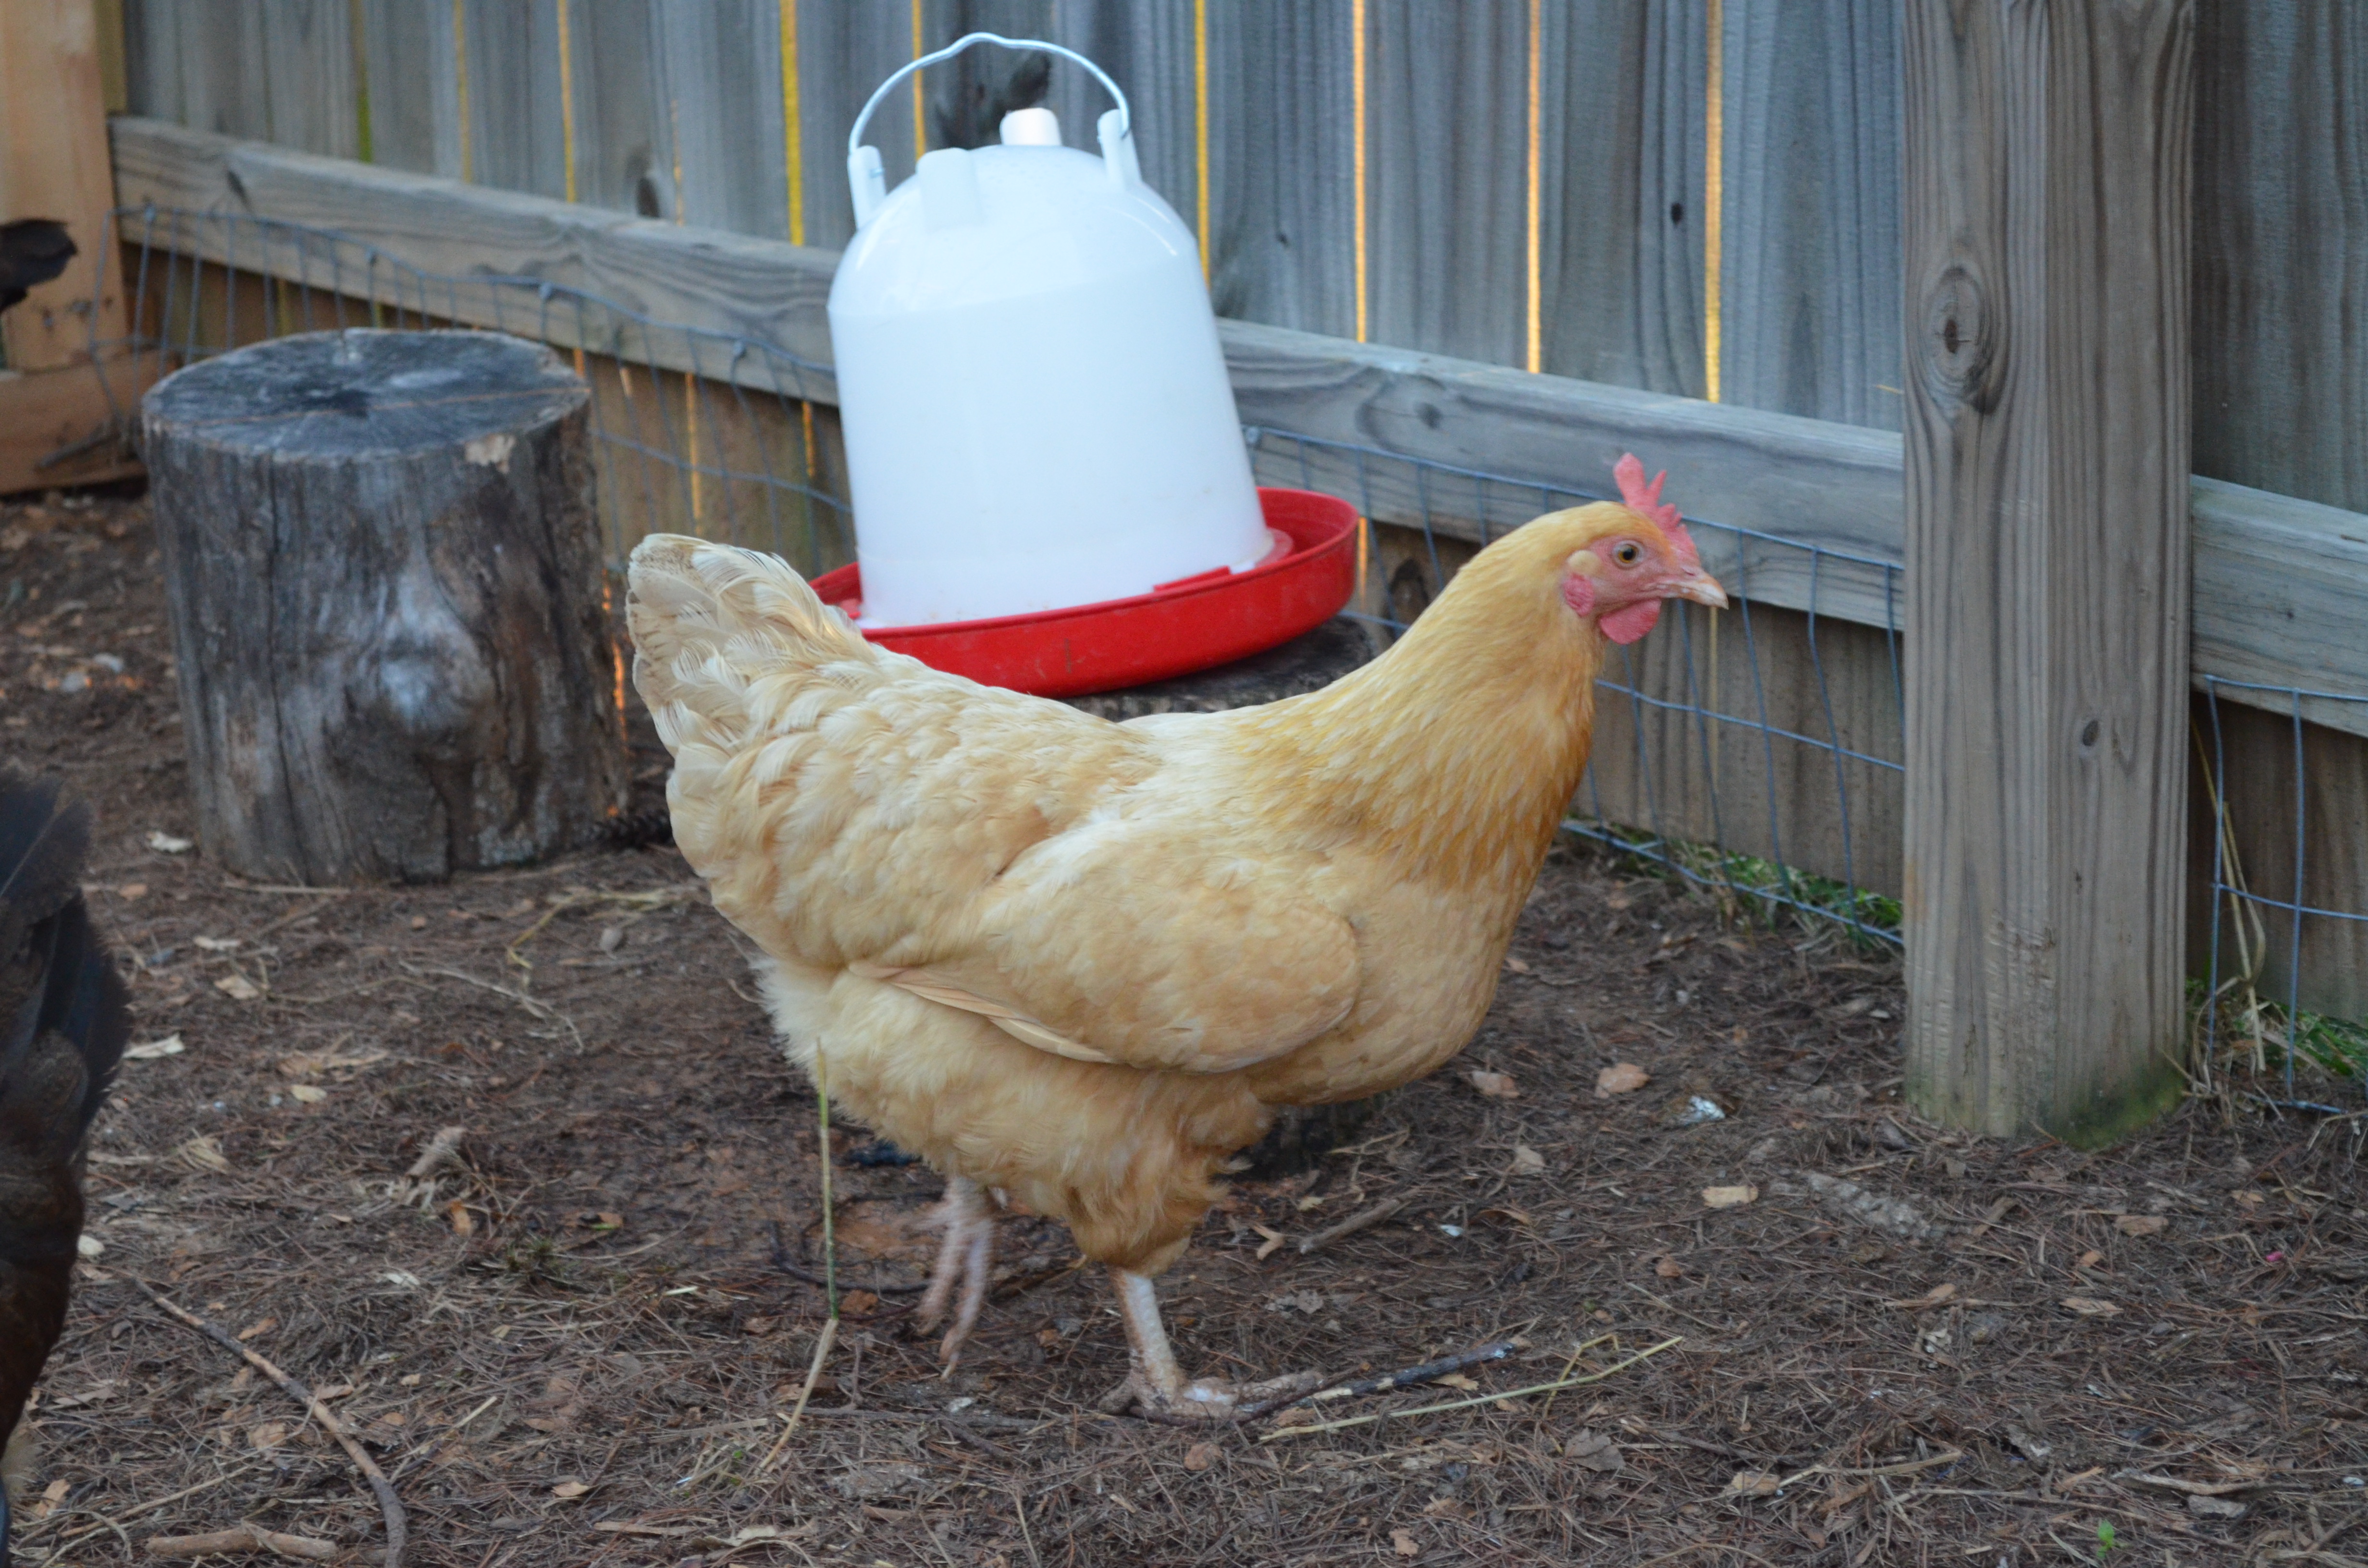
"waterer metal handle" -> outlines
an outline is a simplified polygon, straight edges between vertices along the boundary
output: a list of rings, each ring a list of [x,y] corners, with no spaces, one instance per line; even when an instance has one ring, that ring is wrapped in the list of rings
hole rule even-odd
[[[915,59],[884,80],[865,103],[849,131],[848,153],[852,202],[859,230],[868,222],[886,197],[884,175],[878,149],[861,144],[862,132],[875,108],[905,78],[928,66],[949,59],[979,43],[991,43],[1017,51],[1044,52],[1062,57],[1085,68],[1108,90],[1119,107],[1100,119],[1098,128],[1105,159],[1116,179],[1140,178],[1131,138],[1131,109],[1126,97],[1114,81],[1088,58],[1065,47],[1040,40],[1010,38],[988,32],[973,32],[934,52]]]

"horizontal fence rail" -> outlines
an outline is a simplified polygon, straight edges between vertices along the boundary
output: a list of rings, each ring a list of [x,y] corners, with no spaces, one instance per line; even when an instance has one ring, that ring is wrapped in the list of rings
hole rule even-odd
[[[1671,472],[1673,492],[1734,533],[1808,543],[1819,551],[1820,582],[1791,575],[1805,558],[1758,562],[1761,601],[1896,632],[1902,617],[1893,596],[1903,541],[1900,437],[1888,432],[1620,388],[1238,322],[1220,324],[1244,422],[1450,471],[1506,474],[1580,494],[1627,449]],[[515,319],[517,290],[545,286],[605,301],[638,323],[665,323],[634,347],[649,367],[776,392],[780,364],[750,358],[738,346],[760,344],[799,373],[791,395],[813,403],[836,403],[825,307],[837,254],[231,140],[147,119],[111,120],[120,199],[126,206],[256,217],[342,236],[390,267],[387,288],[416,291],[418,278],[446,278],[448,319],[492,327]],[[2248,692],[2368,690],[2368,516],[2200,478],[2193,486],[2196,522],[2194,680],[2221,679],[2230,701]],[[1372,517],[1468,539],[1521,519],[1506,513],[1473,517],[1447,484],[1434,499],[1394,483],[1372,484]],[[337,279],[325,257],[281,245],[248,259],[229,254],[230,229],[191,222],[186,240],[205,259],[325,290]],[[2368,735],[2368,714],[2345,702],[2305,699],[2311,722]],[[549,341],[598,352],[561,316]],[[2302,571],[2263,570],[2292,560]]]

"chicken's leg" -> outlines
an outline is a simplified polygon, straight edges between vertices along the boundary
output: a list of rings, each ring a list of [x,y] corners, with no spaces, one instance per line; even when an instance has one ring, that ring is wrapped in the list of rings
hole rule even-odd
[[[1147,1415],[1221,1422],[1234,1420],[1240,1409],[1276,1398],[1292,1396],[1315,1389],[1323,1380],[1315,1373],[1293,1374],[1253,1383],[1238,1384],[1214,1379],[1186,1380],[1164,1328],[1153,1279],[1113,1267],[1109,1270],[1117,1293],[1129,1343],[1130,1371],[1126,1380],[1100,1403],[1103,1409],[1114,1412],[1134,1409]]]
[[[944,1197],[934,1217],[944,1228],[944,1237],[928,1288],[920,1303],[916,1321],[923,1330],[932,1329],[944,1318],[958,1283],[962,1287],[953,1322],[940,1345],[940,1356],[951,1370],[980,1312],[990,1279],[994,1233],[993,1218],[977,1184],[956,1176],[948,1179]]]

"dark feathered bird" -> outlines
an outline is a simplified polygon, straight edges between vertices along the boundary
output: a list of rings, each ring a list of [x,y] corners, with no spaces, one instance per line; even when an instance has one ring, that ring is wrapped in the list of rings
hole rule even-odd
[[[1016,109],[1039,106],[1049,93],[1052,55],[1030,51],[1023,54],[999,86],[990,89],[983,76],[994,68],[975,52],[962,59],[950,101],[934,107],[932,147],[971,149],[997,143],[1003,117]]]
[[[32,288],[59,277],[78,251],[63,224],[47,219],[24,219],[0,224],[0,312],[18,304]]]
[[[91,830],[87,809],[64,801],[58,784],[0,768],[0,1456],[27,1457],[16,1431],[35,1380],[62,1330],[84,1216],[80,1152],[122,1054],[129,1024],[123,983],[92,926],[79,886]],[[6,1558],[9,1457],[0,1457],[0,1562]]]

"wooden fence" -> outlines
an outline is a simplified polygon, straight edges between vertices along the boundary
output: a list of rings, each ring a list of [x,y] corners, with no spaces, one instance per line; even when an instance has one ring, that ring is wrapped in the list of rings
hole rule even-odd
[[[1780,767],[1748,758],[1772,724],[1871,758],[1901,759],[1897,574],[1907,534],[1901,437],[1909,360],[1902,226],[1902,6],[1893,0],[1793,6],[1776,0],[122,0],[124,106],[113,133],[120,202],[261,216],[344,234],[429,273],[542,278],[714,336],[646,345],[657,367],[732,384],[731,338],[775,344],[812,367],[800,395],[832,402],[823,297],[850,224],[843,172],[846,127],[871,87],[915,54],[975,28],[1055,40],[1097,58],[1132,95],[1146,176],[1201,236],[1245,423],[1309,439],[1292,457],[1385,523],[1429,528],[1378,552],[1429,593],[1432,551],[1522,519],[1520,488],[1424,483],[1422,475],[1464,470],[1587,494],[1626,447],[1666,467],[1688,513],[1807,547],[1755,562],[1753,637],[1704,614],[1644,646],[1638,687],[1672,704],[1610,719],[1595,780],[1607,814],[1901,892],[1902,775],[1813,747]],[[2341,75],[2368,48],[2368,10],[2336,0],[2160,0],[2149,23],[2192,57],[2192,222],[2178,212],[2192,273],[2193,679],[2246,682],[2219,701],[2230,820],[2256,890],[2335,913],[2368,911],[2368,705],[2292,695],[2368,691],[2368,324],[2344,303],[2368,283],[2368,109]],[[984,141],[1010,59],[982,50],[928,75],[871,130],[895,180],[920,146]],[[2300,1005],[2368,1014],[2368,923],[2318,920],[2301,937]],[[2190,968],[2209,950],[2211,825],[2192,833]],[[1076,142],[1099,105],[1064,65],[1049,98]],[[306,257],[215,255],[199,225],[194,253],[329,287]],[[1742,722],[1705,739],[1704,710]],[[2273,928],[2272,973],[2292,956]]]

